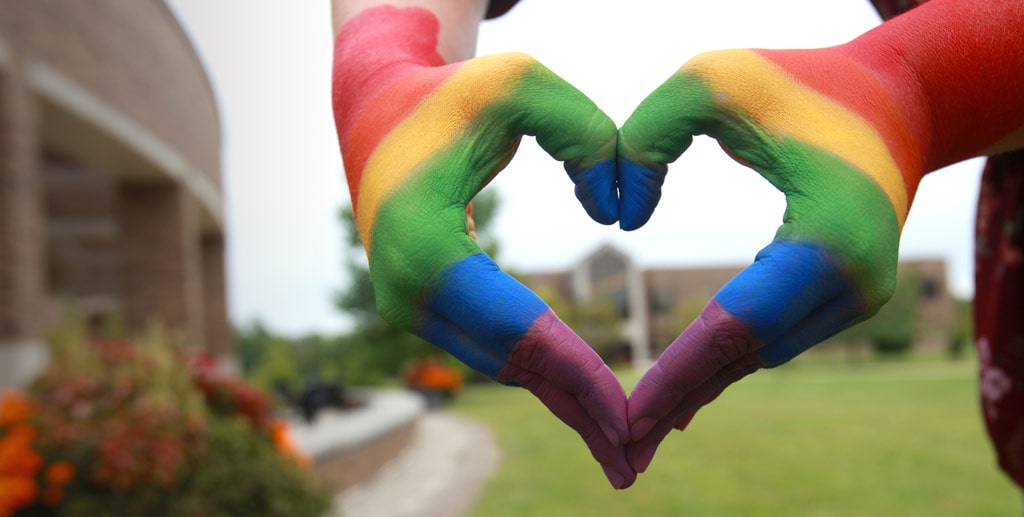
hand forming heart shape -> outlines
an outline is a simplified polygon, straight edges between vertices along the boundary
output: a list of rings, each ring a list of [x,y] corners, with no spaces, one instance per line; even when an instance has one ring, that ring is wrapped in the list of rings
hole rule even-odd
[[[877,36],[838,47],[803,51],[728,51],[708,53],[691,60],[640,104],[621,130],[584,95],[527,55],[501,53],[447,66],[436,52],[437,20],[426,10],[383,7],[366,10],[343,27],[335,44],[334,109],[357,223],[369,257],[378,307],[386,321],[417,334],[498,381],[527,387],[558,417],[579,432],[615,488],[626,488],[647,468],[661,439],[674,427],[685,427],[698,409],[735,381],[757,369],[782,364],[827,337],[875,312],[893,292],[899,235],[921,176],[927,171],[967,157],[981,146],[944,147],[936,157],[926,142],[951,139],[935,132],[921,78],[900,62],[867,60],[865,47],[892,44]],[[667,168],[699,133],[715,137],[732,157],[758,171],[787,196],[787,209],[774,241],[757,255],[755,262],[727,284],[643,377],[629,399],[607,365],[533,293],[497,268],[468,235],[464,207],[512,158],[522,134],[534,134],[542,147],[565,165],[585,209],[596,221],[630,230],[644,225],[656,207]],[[1020,125],[1017,114],[976,142],[994,143]]]
[[[384,7],[367,10],[340,31],[335,52],[334,103],[339,136],[359,232],[368,254],[379,312],[389,323],[408,330],[441,347],[475,369],[499,381],[526,387],[563,421],[580,433],[615,488],[630,486],[636,474],[626,461],[624,444],[629,441],[624,390],[604,362],[531,291],[498,268],[468,235],[465,209],[470,200],[512,158],[522,134],[535,134],[540,145],[565,164],[582,205],[595,220],[609,225],[618,219],[615,162],[617,126],[580,92],[525,54],[502,54],[445,66],[435,50],[436,19],[425,10]],[[425,35],[422,39],[378,38],[381,34]],[[360,72],[373,69],[371,77]],[[371,44],[376,52],[364,51]]]

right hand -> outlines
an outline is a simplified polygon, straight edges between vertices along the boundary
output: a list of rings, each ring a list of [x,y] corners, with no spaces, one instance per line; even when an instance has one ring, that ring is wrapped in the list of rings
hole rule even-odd
[[[478,371],[503,383],[524,386],[581,436],[615,488],[627,488],[636,478],[626,459],[626,395],[616,377],[595,352],[573,332],[535,294],[503,271],[481,251],[467,229],[466,207],[471,200],[511,159],[523,134],[535,135],[539,144],[566,167],[583,207],[597,221],[608,225],[619,219],[615,172],[616,126],[589,99],[527,54],[499,54],[445,66],[438,61],[431,42],[408,37],[422,45],[419,59],[415,49],[392,53],[366,42],[410,44],[394,35],[420,34],[432,15],[426,10],[385,7],[365,11],[342,28],[336,48],[334,101],[339,133],[357,225],[368,255],[378,309],[384,319],[439,346]]]
[[[673,427],[684,428],[698,409],[718,396],[727,386],[759,368],[780,365],[837,332],[875,313],[894,290],[899,236],[921,173],[921,161],[891,93],[849,59],[825,49],[816,51],[768,51],[734,50],[705,53],[691,60],[643,102],[624,125],[619,138],[619,166],[625,177],[662,179],[667,166],[691,144],[693,135],[706,134],[714,137],[733,158],[757,171],[786,195],[787,208],[773,242],[758,253],[755,261],[716,294],[699,317],[672,343],[640,381],[628,401],[631,436],[628,455],[635,471],[645,471],[659,443]],[[645,221],[654,205],[632,205],[636,213],[619,215]],[[652,188],[646,184],[635,188],[643,192]]]

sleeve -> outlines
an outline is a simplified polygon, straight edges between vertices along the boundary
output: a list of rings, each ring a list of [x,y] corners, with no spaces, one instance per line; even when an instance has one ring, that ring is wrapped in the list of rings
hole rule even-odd
[[[518,3],[518,0],[490,0],[489,5],[487,9],[485,19],[491,19],[496,18],[501,16],[507,12]]]

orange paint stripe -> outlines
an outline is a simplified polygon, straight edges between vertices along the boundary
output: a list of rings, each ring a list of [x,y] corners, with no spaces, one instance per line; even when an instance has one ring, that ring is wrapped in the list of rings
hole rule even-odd
[[[342,138],[344,166],[353,204],[355,211],[363,171],[370,156],[388,134],[416,109],[419,104],[442,85],[461,67],[460,63],[447,66],[432,68],[421,68],[415,73],[392,84],[373,99],[357,114],[349,134]]]
[[[784,51],[756,50],[757,54],[773,63],[801,84],[829,98],[861,117],[875,129],[885,144],[904,179],[908,202],[913,200],[917,185],[921,178],[923,165],[922,148],[904,115],[888,93],[887,89],[874,73],[841,53],[830,50],[807,51],[791,50]]]
[[[432,93],[416,106],[414,112],[402,120],[383,139],[368,158],[358,193],[358,208],[355,212],[357,227],[367,250],[372,248],[371,238],[378,211],[388,198],[413,176],[419,168],[463,136],[466,129],[485,108],[511,93],[513,86],[535,65],[532,59],[510,60],[506,53],[479,57],[465,63]],[[462,145],[472,145],[472,141],[462,141]]]
[[[869,177],[884,191],[893,207],[901,227],[910,208],[905,179],[881,135],[865,118],[834,100],[803,84],[775,63],[752,51],[742,49],[710,52],[697,56],[686,63],[685,69],[695,74],[712,90],[718,92],[725,105],[749,116],[756,123],[778,138],[792,138],[823,151],[834,155]],[[758,78],[755,80],[736,80],[745,77]]]

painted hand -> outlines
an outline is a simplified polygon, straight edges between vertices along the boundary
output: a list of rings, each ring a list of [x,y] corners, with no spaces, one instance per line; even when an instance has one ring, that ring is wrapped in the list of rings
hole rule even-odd
[[[758,254],[754,262],[716,294],[699,317],[674,341],[641,380],[628,401],[632,442],[627,451],[632,466],[640,473],[647,468],[659,443],[674,426],[685,427],[698,408],[716,398],[727,386],[759,368],[779,366],[829,336],[874,313],[888,299],[894,288],[899,235],[921,174],[921,158],[896,99],[861,67],[834,51],[772,51],[734,50],[703,54],[691,60],[641,104],[621,129],[619,144],[620,169],[636,178],[663,178],[667,163],[674,161],[691,143],[693,134],[712,135],[734,159],[756,170],[786,195],[787,208],[774,240]],[[637,205],[638,219],[646,219],[654,205]],[[813,73],[823,67],[831,72],[827,75]]]
[[[465,206],[511,159],[523,134],[535,135],[539,144],[565,166],[586,211],[597,221],[609,225],[618,219],[618,199],[615,180],[616,125],[584,95],[526,54],[499,54],[448,65],[435,53],[437,22],[427,10],[385,7],[367,10],[345,25],[338,37],[335,55],[334,107],[358,230],[367,250],[379,312],[386,321],[438,345],[473,368],[501,382],[526,387],[558,417],[581,435],[614,487],[625,488],[636,478],[626,459],[624,445],[628,440],[625,393],[615,376],[594,351],[573,332],[536,295],[497,267],[468,234]]]
[[[1019,50],[1024,44],[1024,5],[1015,0],[994,0],[982,4],[968,0],[932,0],[844,45],[824,49],[780,51],[734,50],[702,54],[686,64],[638,107],[619,133],[620,219],[644,222],[653,210],[667,165],[684,151],[697,133],[711,135],[736,160],[756,170],[786,195],[788,209],[772,243],[760,252],[753,263],[718,292],[697,319],[673,342],[638,384],[629,400],[631,442],[627,455],[637,472],[646,470],[659,443],[674,426],[685,428],[696,411],[734,382],[757,369],[782,364],[834,333],[875,313],[894,290],[899,235],[923,174],[973,156],[996,153],[1024,146],[1024,99],[1019,90],[1024,68]]]

